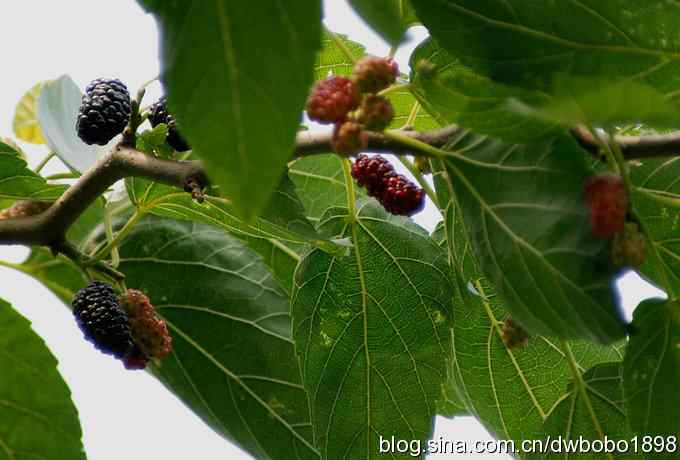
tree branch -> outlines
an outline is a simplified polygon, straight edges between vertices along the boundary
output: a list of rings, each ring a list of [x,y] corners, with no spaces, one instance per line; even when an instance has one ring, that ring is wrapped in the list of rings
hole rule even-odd
[[[75,182],[47,211],[35,216],[12,219],[0,220],[0,245],[12,244],[48,246],[57,249],[63,246],[68,229],[93,202],[116,182],[127,177],[139,177],[181,188],[194,193],[197,189],[209,185],[200,161],[173,161],[150,156],[124,145],[119,145],[101,159]],[[665,136],[631,137],[616,138],[626,159],[660,156],[680,155],[680,134],[670,134]],[[332,132],[307,132],[298,132],[294,157],[330,153]],[[452,125],[437,130],[421,132],[407,130],[399,131],[399,135],[413,138],[437,148],[443,147],[463,130],[459,127]],[[369,151],[421,156],[425,154],[380,133],[369,133]],[[587,129],[577,127],[571,131],[582,147],[593,154],[598,155],[600,146]]]
[[[615,136],[614,140],[619,147],[625,159],[629,160],[638,159],[645,159],[663,157],[680,156],[680,132],[670,133],[671,134],[658,135],[636,136]],[[583,148],[592,154],[600,157],[601,144],[585,126],[578,126],[571,130],[572,134]],[[604,138],[608,139],[606,135],[603,134]]]

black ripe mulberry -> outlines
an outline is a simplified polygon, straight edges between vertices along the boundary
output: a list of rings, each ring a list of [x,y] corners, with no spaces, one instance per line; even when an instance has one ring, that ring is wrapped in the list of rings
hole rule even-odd
[[[106,354],[112,355],[121,360],[134,346],[129,320],[127,315],[120,305],[116,294],[111,286],[99,281],[94,281],[76,294],[72,303],[75,318],[86,339],[94,344],[96,348]]]
[[[359,155],[353,165],[352,170],[352,175],[360,186],[366,188],[369,195],[375,197],[383,206],[389,212],[396,215],[410,216],[422,210],[425,203],[425,194],[423,189],[414,184],[406,177],[395,172],[393,167],[386,159],[379,155],[369,157],[365,155]]]
[[[167,100],[165,95],[150,107],[149,118],[152,127],[156,127],[160,124],[164,124],[168,126],[168,131],[166,141],[172,148],[179,152],[184,152],[190,150],[190,146],[180,133],[174,116],[170,114],[167,108]]]
[[[130,120],[131,112],[131,99],[127,88],[120,80],[96,79],[88,85],[83,96],[76,123],[76,129],[79,137],[87,144],[105,145],[124,130]]]
[[[376,93],[388,87],[395,82],[399,72],[397,62],[390,58],[383,58],[372,56],[367,56],[358,61],[354,68],[353,79],[361,93]]]
[[[357,87],[350,79],[339,76],[331,76],[317,83],[312,92],[307,102],[306,108],[308,115],[311,120],[326,124],[333,123],[338,123],[344,121],[349,113],[357,108],[361,102],[361,98]]]

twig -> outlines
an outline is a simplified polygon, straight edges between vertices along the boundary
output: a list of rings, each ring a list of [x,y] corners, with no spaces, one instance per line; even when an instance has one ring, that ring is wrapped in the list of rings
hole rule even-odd
[[[76,263],[81,269],[86,270],[90,266],[99,272],[118,282],[125,280],[125,275],[115,269],[103,261],[92,262],[88,256],[82,253],[74,246],[65,242],[52,244],[51,248],[54,255],[62,254]]]
[[[657,135],[633,136],[615,136],[614,141],[618,146],[624,158],[628,160],[637,159],[644,159],[661,157],[680,156],[680,132],[670,133],[671,134]],[[570,130],[572,134],[583,148],[592,154],[599,157],[601,144],[587,128],[583,126],[578,126]]]
[[[102,194],[118,181],[127,177],[139,177],[184,189],[195,191],[208,185],[207,177],[199,161],[176,161],[154,157],[121,144],[103,157],[89,170],[79,177],[47,211],[35,216],[14,219],[0,220],[0,245],[11,244],[53,246],[64,242],[67,231],[84,211]],[[369,133],[368,151],[383,152],[403,155],[439,157],[442,153],[440,149],[462,131],[456,124],[432,131],[420,132],[409,130],[389,131],[385,134]],[[680,133],[661,136],[615,138],[620,144],[622,155],[627,159],[680,155]],[[294,157],[331,153],[331,132],[304,132],[298,132]],[[590,133],[576,127],[572,132],[582,146],[591,153],[598,154],[600,146]]]

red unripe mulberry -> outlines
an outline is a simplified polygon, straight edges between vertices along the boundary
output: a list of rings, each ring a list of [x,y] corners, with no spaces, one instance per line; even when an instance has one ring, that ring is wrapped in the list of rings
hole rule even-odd
[[[584,196],[589,212],[589,218],[592,231],[595,235],[608,238],[623,230],[629,203],[627,193],[621,176],[613,173],[603,173],[591,177],[587,182],[584,189]]]
[[[357,87],[350,79],[339,76],[332,76],[317,83],[312,92],[307,102],[306,109],[310,119],[317,122],[327,124],[340,122],[346,119],[349,112],[355,110],[359,105],[361,101],[360,95]]]

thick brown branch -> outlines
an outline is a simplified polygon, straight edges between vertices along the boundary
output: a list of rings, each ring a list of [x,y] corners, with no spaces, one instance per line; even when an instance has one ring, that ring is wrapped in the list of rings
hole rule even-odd
[[[103,193],[119,180],[128,177],[144,178],[196,192],[196,188],[207,184],[207,178],[199,161],[175,161],[156,158],[125,146],[119,146],[100,160],[74,183],[48,210],[38,216],[4,220],[0,220],[0,244],[42,245],[56,247],[63,243],[67,231],[83,212]],[[680,133],[665,136],[629,137],[617,138],[625,157],[631,159],[680,154]],[[306,156],[331,152],[331,132],[299,132],[294,157]],[[425,132],[401,130],[400,135],[410,137],[435,147],[442,147],[458,135],[462,129],[452,125],[441,129]],[[371,133],[369,139],[369,151],[421,155],[425,154],[379,133]],[[585,128],[575,128],[572,132],[583,148],[597,155],[599,151],[599,144]]]
[[[120,146],[103,157],[85,173],[45,212],[36,216],[4,220],[0,220],[0,244],[13,244],[55,246],[62,242],[69,228],[78,218],[97,198],[118,181],[127,177],[140,177],[183,188],[190,179],[207,184],[207,180],[199,162],[180,162],[151,157],[131,148]]]

